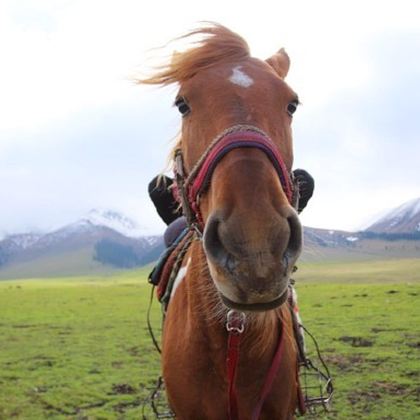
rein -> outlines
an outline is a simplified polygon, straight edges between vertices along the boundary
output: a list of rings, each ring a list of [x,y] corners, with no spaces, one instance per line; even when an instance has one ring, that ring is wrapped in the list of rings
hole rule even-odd
[[[235,384],[236,375],[239,358],[239,353],[241,340],[241,336],[245,328],[245,313],[230,310],[227,315],[226,328],[228,332],[228,343],[226,363],[228,383],[228,414],[230,420],[239,420],[238,411],[237,394]]]
[[[209,188],[212,175],[217,165],[226,154],[237,148],[253,148],[258,149],[265,153],[274,167],[279,177],[283,189],[290,204],[296,208],[298,198],[294,188],[293,175],[287,168],[277,147],[270,137],[257,127],[246,125],[236,125],[225,130],[213,140],[188,175],[185,170],[183,155],[181,148],[175,151],[175,164],[174,171],[176,183],[174,190],[174,196],[181,204],[189,226],[196,231],[201,238],[204,228],[204,223],[200,209],[200,197]]]
[[[241,340],[241,336],[245,329],[245,313],[230,310],[227,315],[226,328],[228,332],[227,368],[228,382],[228,412],[229,420],[239,420],[239,413],[235,383],[237,368],[239,360],[239,352]],[[277,348],[270,367],[266,375],[263,386],[261,390],[259,399],[252,413],[251,420],[258,420],[264,403],[272,388],[274,381],[279,369],[282,358],[284,346],[283,331],[281,327]],[[283,327],[283,323],[280,324]]]

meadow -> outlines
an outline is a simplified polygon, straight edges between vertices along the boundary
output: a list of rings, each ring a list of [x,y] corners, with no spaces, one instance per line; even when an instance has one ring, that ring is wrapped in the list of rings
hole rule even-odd
[[[146,282],[147,271],[140,270],[103,277],[81,277],[0,281],[0,419],[137,419],[141,418],[143,401],[148,397],[159,374],[159,358],[147,333],[146,312],[150,295],[150,287]],[[420,259],[363,262],[307,263],[300,266],[296,276],[300,309],[305,325],[316,336],[334,379],[335,393],[331,413],[316,416],[327,419],[420,419],[420,312],[418,306],[420,291]],[[159,330],[161,309],[155,301],[152,313],[153,324]],[[146,418],[153,418],[150,410],[146,410]]]

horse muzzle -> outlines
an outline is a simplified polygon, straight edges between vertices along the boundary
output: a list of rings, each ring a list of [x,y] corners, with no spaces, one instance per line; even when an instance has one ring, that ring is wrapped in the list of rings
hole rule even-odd
[[[290,208],[288,217],[279,217],[259,226],[258,230],[254,229],[253,235],[231,220],[224,221],[218,216],[211,216],[207,222],[204,234],[204,247],[211,275],[225,305],[230,308],[245,311],[261,311],[273,309],[284,303],[287,297],[287,290],[291,273],[302,248],[302,232],[301,225],[294,210]]]

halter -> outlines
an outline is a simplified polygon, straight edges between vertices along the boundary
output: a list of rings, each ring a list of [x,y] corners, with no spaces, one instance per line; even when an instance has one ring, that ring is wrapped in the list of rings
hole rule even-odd
[[[264,152],[274,167],[279,177],[283,189],[290,204],[295,207],[297,203],[292,173],[288,171],[279,150],[270,137],[257,127],[246,125],[236,125],[225,130],[212,141],[188,175],[185,173],[182,149],[175,150],[175,166],[174,170],[176,183],[174,190],[174,197],[180,202],[189,226],[196,230],[200,237],[204,229],[204,223],[200,209],[200,197],[209,188],[212,175],[217,165],[226,154],[237,148],[255,148]]]
[[[214,170],[223,157],[231,151],[238,148],[252,148],[261,150],[270,160],[280,180],[282,188],[289,202],[293,207],[297,208],[298,194],[294,194],[299,190],[294,187],[293,174],[289,172],[277,147],[268,135],[257,127],[246,125],[236,125],[225,130],[213,140],[188,175],[185,171],[182,149],[175,150],[175,166],[174,170],[176,183],[173,193],[176,199],[181,203],[183,212],[187,220],[190,230],[195,230],[199,237],[203,235],[204,221],[200,209],[200,198],[209,188]],[[239,357],[241,338],[245,325],[245,314],[234,311],[229,311],[226,326],[228,333],[227,365],[228,393],[228,416],[230,420],[238,420],[238,406],[235,380]],[[281,328],[278,344],[271,364],[265,378],[257,404],[252,412],[252,420],[258,419],[264,403],[272,387],[275,378],[278,372],[282,358],[284,345],[283,328]]]

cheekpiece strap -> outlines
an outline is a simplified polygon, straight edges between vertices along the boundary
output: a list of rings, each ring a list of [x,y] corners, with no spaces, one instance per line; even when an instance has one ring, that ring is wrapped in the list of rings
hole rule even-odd
[[[191,208],[189,201],[185,183],[186,179],[185,171],[183,161],[183,157],[181,149],[177,149],[175,152],[175,156],[174,158],[175,162],[175,166],[174,170],[176,185],[174,189],[174,195],[176,200],[181,203],[183,213],[187,220],[188,225],[191,226],[195,221],[194,213]]]

